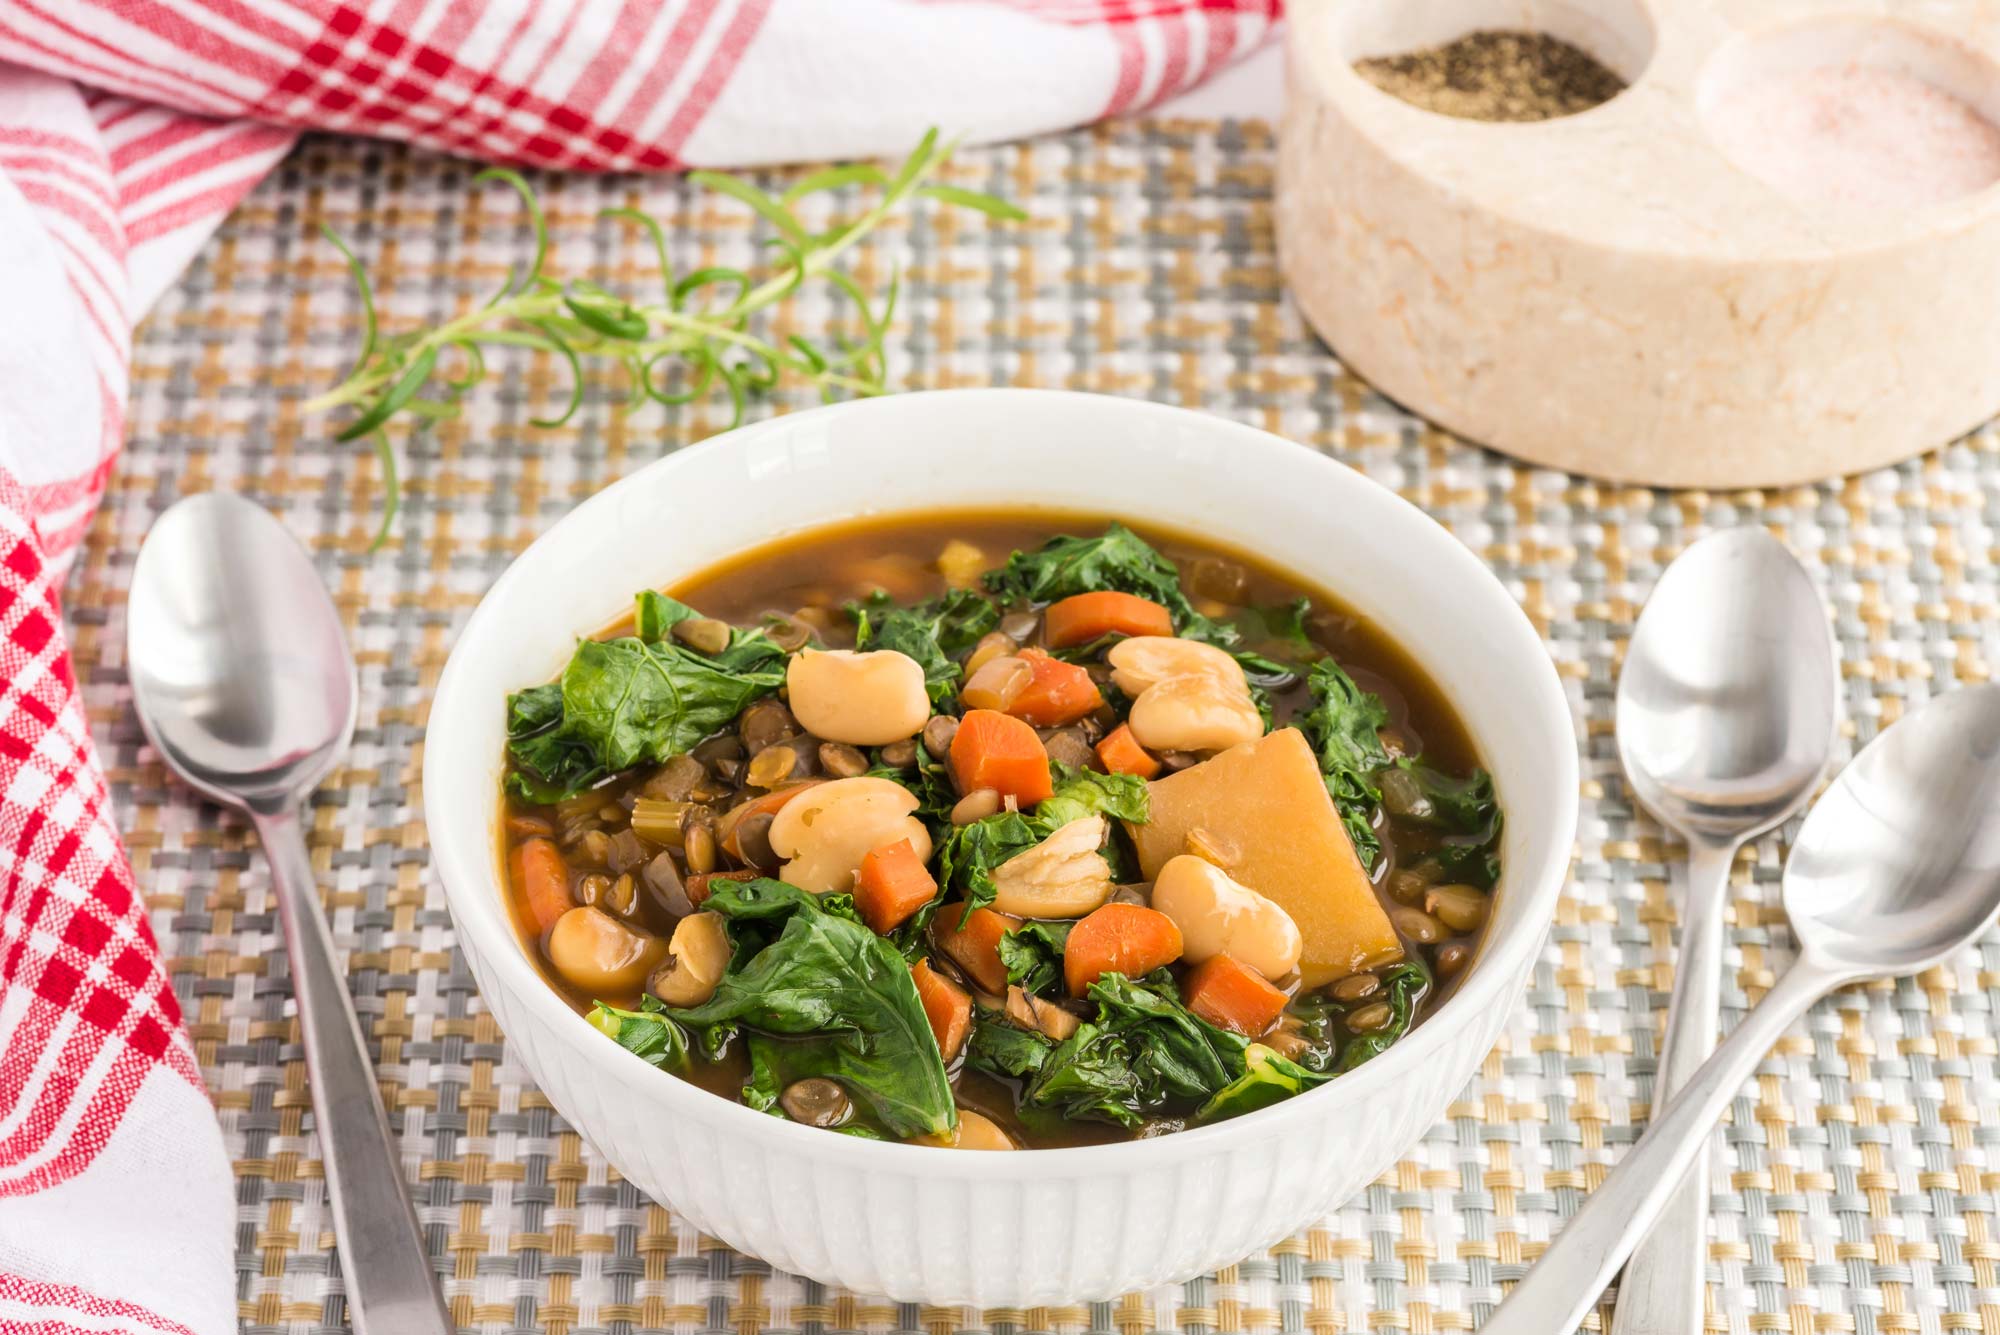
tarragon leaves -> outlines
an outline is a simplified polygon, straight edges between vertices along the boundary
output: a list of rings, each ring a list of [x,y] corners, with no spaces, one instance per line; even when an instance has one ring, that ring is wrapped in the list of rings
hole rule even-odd
[[[357,363],[339,384],[306,402],[305,411],[350,410],[339,440],[372,438],[384,461],[390,515],[395,507],[394,461],[382,429],[396,419],[435,420],[457,416],[465,394],[486,376],[488,351],[512,348],[549,354],[566,363],[572,380],[565,407],[554,417],[533,419],[538,426],[560,426],[582,406],[584,358],[607,358],[623,366],[629,405],[685,403],[719,386],[730,400],[733,426],[741,421],[747,402],[789,377],[817,389],[824,398],[885,393],[890,389],[885,342],[900,288],[893,274],[877,296],[835,261],[916,197],[1010,221],[1026,215],[994,196],[933,180],[953,150],[932,130],[893,173],[873,164],[854,164],[813,173],[776,197],[746,179],[708,171],[690,172],[689,183],[746,204],[767,227],[774,271],[759,281],[744,269],[718,266],[675,268],[665,228],[652,216],[620,207],[602,215],[637,230],[659,260],[662,291],[653,299],[612,292],[583,278],[564,281],[548,274],[549,229],[535,192],[521,174],[492,167],[472,179],[503,184],[518,195],[534,238],[532,258],[488,301],[431,327],[382,334],[367,271],[344,241],[323,225],[322,232],[341,254],[354,281],[364,318],[364,335]],[[848,333],[822,344],[795,333],[775,341],[752,326],[756,316],[816,282],[849,307]],[[807,197],[846,187],[873,189],[876,198],[847,220],[821,232],[809,226],[798,207]]]

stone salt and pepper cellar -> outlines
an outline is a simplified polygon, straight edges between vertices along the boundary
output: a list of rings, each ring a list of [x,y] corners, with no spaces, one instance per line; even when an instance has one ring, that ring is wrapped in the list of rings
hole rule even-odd
[[[1304,313],[1341,359],[1390,397],[1459,434],[1538,464],[1627,482],[1708,487],[1784,484],[1873,468],[1945,444],[2000,412],[2000,189],[2000,3],[1961,0],[1300,0],[1290,6],[1288,103],[1281,132],[1277,216],[1281,264]],[[1542,32],[1582,48],[1630,84],[1618,96],[1577,114],[1526,123],[1476,122],[1422,110],[1370,84],[1353,62],[1436,47],[1489,30]]]

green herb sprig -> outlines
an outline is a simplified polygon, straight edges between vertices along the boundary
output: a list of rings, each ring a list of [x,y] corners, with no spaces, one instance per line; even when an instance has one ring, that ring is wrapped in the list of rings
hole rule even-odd
[[[878,301],[835,261],[915,198],[927,198],[1007,221],[1026,217],[1016,206],[991,195],[932,180],[954,149],[932,129],[894,172],[867,162],[835,166],[812,173],[776,196],[738,176],[709,171],[690,171],[689,181],[745,204],[778,233],[765,242],[776,254],[776,270],[760,282],[744,269],[716,265],[675,272],[667,232],[658,219],[631,208],[606,209],[600,216],[632,223],[648,234],[658,254],[664,293],[655,303],[629,299],[584,279],[558,280],[544,273],[550,247],[546,218],[533,188],[516,171],[490,167],[472,179],[501,182],[518,192],[534,232],[534,258],[483,306],[432,327],[385,335],[379,327],[371,282],[353,250],[326,225],[321,230],[344,258],[357,290],[364,320],[361,352],[344,380],[302,405],[308,414],[347,408],[353,415],[336,437],[343,442],[371,438],[382,461],[388,498],[378,542],[394,520],[399,492],[394,454],[382,429],[394,419],[432,421],[455,417],[466,394],[485,377],[487,350],[513,348],[554,353],[570,365],[571,387],[567,405],[553,417],[529,419],[535,426],[555,427],[569,420],[583,403],[585,357],[609,357],[623,365],[629,387],[626,407],[686,404],[718,386],[730,397],[732,429],[742,421],[747,402],[789,378],[817,388],[824,399],[881,394],[889,389],[885,340],[900,292],[895,273]],[[841,335],[833,348],[793,333],[778,343],[749,331],[752,318],[816,281],[830,284],[851,307],[857,335]],[[823,232],[811,231],[795,210],[809,196],[850,186],[872,187],[877,196],[857,217]],[[456,354],[457,374],[440,367],[449,352]],[[669,388],[676,365],[684,370],[680,388]]]

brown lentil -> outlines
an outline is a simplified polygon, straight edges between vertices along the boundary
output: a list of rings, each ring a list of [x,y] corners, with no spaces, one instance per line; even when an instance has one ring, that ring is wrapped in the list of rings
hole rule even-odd
[[[1367,1033],[1376,1031],[1387,1025],[1392,1017],[1391,1007],[1387,1003],[1375,1002],[1360,1008],[1345,1017],[1344,1023],[1350,1032]]]
[[[866,773],[870,767],[866,756],[856,747],[842,743],[823,742],[816,748],[820,766],[827,774],[837,778],[857,777]]]
[[[1347,1003],[1363,1000],[1379,990],[1380,982],[1375,975],[1367,973],[1349,975],[1329,986],[1328,993],[1334,1000]]]
[[[1442,924],[1428,913],[1412,908],[1398,908],[1391,916],[1396,930],[1406,937],[1420,944],[1434,944],[1444,939],[1447,934]]]

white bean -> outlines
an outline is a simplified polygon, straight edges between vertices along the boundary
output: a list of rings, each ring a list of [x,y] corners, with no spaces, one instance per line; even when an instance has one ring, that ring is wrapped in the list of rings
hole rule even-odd
[[[788,700],[793,714],[808,731],[823,740],[859,746],[881,746],[915,736],[931,714],[923,668],[909,656],[893,650],[859,652],[848,650],[818,651],[807,649],[792,656],[787,671]]]
[[[667,943],[652,934],[634,929],[596,907],[584,906],[567,910],[550,929],[547,955],[563,978],[576,988],[595,997],[617,997],[638,991],[652,969],[667,952]]]
[[[1073,820],[1051,833],[1040,844],[999,864],[992,872],[996,893],[992,906],[997,912],[1022,917],[1045,918],[1078,918],[1107,903],[1115,889],[1109,865],[1099,853],[1109,827],[1101,814]]]
[[[1210,675],[1241,692],[1247,691],[1247,682],[1240,664],[1225,651],[1199,641],[1167,636],[1134,636],[1115,643],[1107,653],[1115,686],[1134,699],[1159,682],[1172,677],[1191,675]]]
[[[1182,932],[1184,960],[1194,964],[1224,953],[1272,980],[1296,970],[1302,950],[1302,939],[1296,924],[1285,910],[1198,856],[1184,854],[1168,860],[1155,879],[1151,907],[1167,915]]]
[[[1195,674],[1168,678],[1148,687],[1134,702],[1127,721],[1133,735],[1141,745],[1152,751],[1219,751],[1263,736],[1263,719],[1245,691],[1232,688],[1212,675]]]
[[[862,860],[876,847],[908,838],[920,860],[928,860],[933,847],[926,825],[912,815],[920,803],[913,793],[888,779],[863,776],[827,782],[803,790],[778,812],[767,833],[774,854],[786,860],[779,873],[782,879],[814,894],[851,890]]]
[[[704,1003],[713,996],[731,958],[732,950],[722,917],[716,913],[703,911],[692,914],[678,922],[667,950],[670,966],[655,975],[648,988],[663,1001],[675,1006],[692,1006]]]
[[[959,1124],[955,1132],[917,1137],[912,1143],[965,1150],[1010,1151],[1018,1148],[1009,1135],[994,1122],[980,1114],[961,1107],[958,1111]]]

